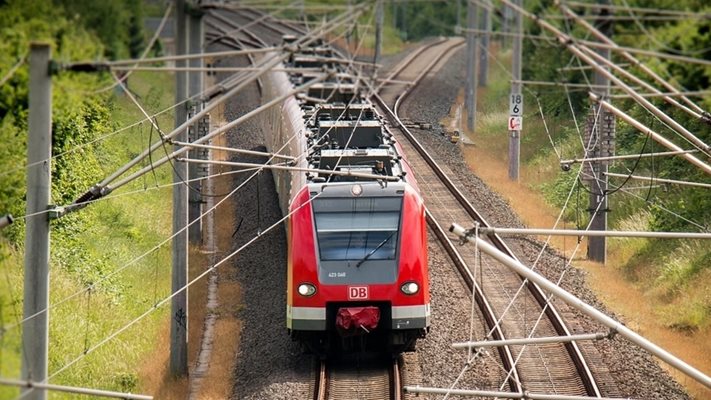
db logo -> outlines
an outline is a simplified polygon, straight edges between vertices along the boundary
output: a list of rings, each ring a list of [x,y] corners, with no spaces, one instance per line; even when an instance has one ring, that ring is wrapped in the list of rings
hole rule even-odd
[[[348,288],[349,300],[357,300],[368,299],[368,288],[367,286],[365,287],[350,287]]]

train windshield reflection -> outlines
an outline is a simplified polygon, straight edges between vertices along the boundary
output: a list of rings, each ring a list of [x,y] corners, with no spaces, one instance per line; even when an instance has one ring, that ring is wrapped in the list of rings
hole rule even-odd
[[[393,260],[397,258],[397,252],[399,236],[398,232],[400,221],[401,198],[375,198],[341,199],[317,199],[314,203],[314,213],[319,251],[321,261],[362,260],[365,256],[369,260]]]

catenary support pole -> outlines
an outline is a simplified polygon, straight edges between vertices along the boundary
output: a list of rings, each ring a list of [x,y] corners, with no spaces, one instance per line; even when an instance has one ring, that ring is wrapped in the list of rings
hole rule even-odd
[[[467,0],[467,30],[465,31],[466,45],[466,63],[465,80],[464,107],[468,115],[471,105],[472,92],[471,89],[473,61],[473,45],[472,45],[474,34],[471,30],[472,29],[473,9],[474,5],[469,1]],[[471,129],[467,118],[467,127],[470,131]]]
[[[173,231],[175,235],[172,242],[172,292],[175,293],[186,285],[187,281],[188,259],[188,233],[183,229],[187,224],[188,189],[187,185],[181,183],[188,178],[188,165],[184,163],[176,163],[173,168],[173,180],[175,184],[173,192]],[[170,370],[172,376],[179,377],[186,376],[188,372],[187,352],[188,334],[188,291],[184,290],[171,299],[171,337]],[[174,0],[176,12],[175,17],[176,31],[175,44],[176,54],[180,55],[185,54],[187,49],[186,8],[185,0]],[[178,71],[176,75],[176,84],[175,103],[182,103],[187,97],[187,73]],[[176,110],[175,127],[180,127],[187,119],[187,109],[183,106],[178,106]],[[187,141],[187,130],[183,129],[174,137],[180,141]],[[184,67],[184,61],[176,61],[176,67]],[[173,150],[180,150],[179,146],[175,145]]]
[[[633,118],[621,110],[617,108],[610,103],[602,99],[591,91],[589,94],[592,99],[600,103],[600,105],[611,112],[616,116],[651,138],[661,145],[675,152],[678,152],[678,156],[685,159],[699,168],[707,174],[711,175],[711,166],[702,160],[696,157],[661,135],[653,131],[648,127]]]
[[[455,34],[459,34],[461,27],[461,1],[463,0],[456,0],[456,19]]]
[[[488,68],[490,40],[492,25],[492,19],[491,12],[488,7],[481,7],[480,29],[484,31],[481,37],[479,53],[479,70],[478,87],[486,87],[488,84]]]
[[[650,68],[635,57],[629,52],[623,50],[619,52],[621,56],[650,76],[657,82],[666,88],[672,94],[679,95],[679,90],[674,86],[655,72]],[[593,26],[575,13],[565,5],[560,3],[560,1],[555,2],[566,15],[570,16],[577,22],[583,26],[599,40],[614,47],[619,47],[610,37]],[[680,95],[682,100],[692,109],[686,109],[687,112],[699,118],[708,117],[707,113],[684,95]],[[676,105],[682,106],[677,101],[668,96],[664,96],[666,101]],[[662,93],[658,90],[652,87],[652,91],[656,93]],[[607,9],[612,9],[609,4],[605,4]]]
[[[477,72],[477,55],[478,39],[476,34],[472,31],[467,31],[467,83],[465,103],[467,111],[467,130],[473,133],[475,126],[475,117],[477,105],[477,81],[478,77]],[[468,29],[476,29],[478,17],[478,6],[472,1],[467,1],[467,25]]]
[[[456,235],[478,245],[479,249],[513,271],[541,287],[544,291],[551,294],[586,315],[605,326],[611,329],[619,335],[659,358],[666,363],[707,387],[711,389],[711,378],[705,374],[622,324],[593,307],[539,274],[527,266],[505,254],[483,239],[469,235],[467,230],[454,223],[449,230]]]
[[[588,149],[587,156],[594,157],[605,157],[614,156],[615,118],[608,110],[593,101],[590,109],[591,113],[587,121],[586,133],[591,133],[584,139]],[[603,231],[607,229],[608,196],[607,198],[608,184],[607,172],[609,163],[605,161],[596,161],[589,164],[591,180],[589,180],[589,209],[591,217],[590,230],[596,230]],[[606,236],[595,236],[588,239],[588,259],[605,264],[606,260]],[[603,99],[608,99],[610,92],[610,81],[606,76],[596,70],[594,74],[594,92]],[[600,12],[600,17],[597,24],[599,31],[609,37],[612,33],[612,22],[606,18],[610,12],[604,8]],[[609,49],[599,49],[598,54],[609,61],[611,53]],[[610,5],[610,0],[597,0],[600,5]]]
[[[188,41],[190,54],[197,54],[201,52],[204,40],[203,13],[200,9],[191,8],[188,18],[189,24],[189,36]],[[188,218],[189,222],[195,221],[201,214],[203,198],[201,194],[202,186],[200,181],[194,181],[191,185],[189,192]],[[203,92],[204,74],[201,70],[189,72],[188,97],[191,98]],[[202,222],[197,222],[190,225],[188,232],[189,242],[193,244],[197,244],[201,243]],[[203,106],[201,99],[193,99],[190,105],[192,117],[202,110]],[[189,139],[191,142],[197,139],[199,132],[198,127],[200,123],[196,123],[189,127]],[[188,167],[189,171],[188,177],[192,180],[198,177],[198,164],[192,164]],[[193,68],[203,68],[203,58],[195,58],[190,60],[189,66]],[[198,159],[200,153],[196,148],[190,151],[190,158]]]
[[[376,41],[375,45],[374,64],[379,64],[381,59],[383,35],[382,34],[384,18],[383,5],[383,0],[377,0],[376,5],[376,17],[375,15],[376,20],[375,41]]]
[[[592,67],[598,72],[606,76],[614,85],[628,94],[638,103],[657,117],[676,132],[683,136],[709,156],[711,156],[711,146],[701,140],[686,128],[679,123],[652,103],[641,96],[638,93],[619,78],[601,66],[594,56],[588,53],[587,47],[600,47],[609,48],[613,50],[620,50],[621,48],[608,45],[584,41],[578,41],[565,34],[545,20],[527,11],[509,0],[500,0],[504,3],[510,6],[517,12],[531,19],[542,28],[554,34],[559,42],[580,59]],[[623,50],[631,51],[627,47]]]
[[[523,108],[523,100],[521,78],[521,72],[523,20],[520,13],[513,13],[513,28],[515,35],[513,39],[512,56],[512,78],[510,100],[509,120],[508,124],[509,142],[508,154],[509,162],[508,176],[511,181],[518,181],[519,177],[520,151],[520,138],[522,130]],[[516,5],[521,6],[523,0],[513,0]]]
[[[30,381],[45,381],[48,373],[48,343],[49,311],[40,312],[49,308],[49,274],[50,230],[48,210],[51,199],[51,150],[52,90],[50,70],[51,45],[44,43],[32,43],[30,47],[29,112],[27,153],[28,157],[26,206],[25,266],[23,313],[24,318],[37,315],[27,320],[22,329],[22,379]],[[32,400],[43,400],[47,398],[46,390],[38,389],[22,389],[30,392],[24,398]]]
[[[502,14],[501,29],[502,33],[501,38],[501,49],[509,49],[509,44],[511,32],[510,33],[511,27],[512,11],[510,7],[505,4],[501,4],[502,10]]]

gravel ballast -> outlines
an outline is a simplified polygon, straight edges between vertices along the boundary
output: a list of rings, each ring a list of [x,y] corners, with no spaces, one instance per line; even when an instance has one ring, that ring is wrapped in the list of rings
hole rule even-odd
[[[443,134],[438,121],[447,115],[464,81],[465,61],[465,49],[461,49],[432,77],[427,78],[410,96],[400,110],[401,116],[413,116],[432,124],[433,130],[411,130],[437,160],[451,169],[460,183],[460,187],[472,203],[491,225],[503,227],[524,227],[509,204],[472,173],[464,160],[459,146],[451,144]],[[689,399],[681,386],[662,369],[649,354],[622,338],[617,337],[612,340],[602,340],[580,346],[592,362],[596,362],[604,395],[650,399]],[[565,261],[557,252],[544,250],[536,269],[550,280],[557,281],[564,269],[566,272],[560,286],[614,318],[616,316],[604,307],[585,283],[585,272],[574,268],[565,268]],[[606,328],[556,300],[555,304],[565,316],[571,329],[578,333],[607,332]],[[536,240],[507,238],[506,242],[523,262],[531,266],[538,256],[542,243]],[[420,356],[419,360],[426,364],[434,361]],[[433,377],[431,385],[441,387],[437,380]],[[466,313],[469,309],[460,309],[460,313]],[[437,281],[432,277],[433,288]]]

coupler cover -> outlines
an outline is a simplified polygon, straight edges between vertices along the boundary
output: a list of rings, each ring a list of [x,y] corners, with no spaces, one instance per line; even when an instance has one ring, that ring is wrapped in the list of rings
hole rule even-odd
[[[380,317],[380,308],[373,306],[355,307],[339,308],[336,318],[336,327],[341,336],[351,336],[368,333],[377,327]]]

